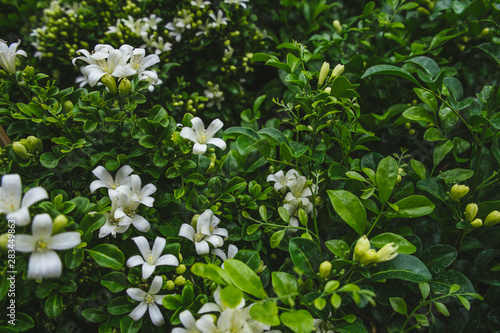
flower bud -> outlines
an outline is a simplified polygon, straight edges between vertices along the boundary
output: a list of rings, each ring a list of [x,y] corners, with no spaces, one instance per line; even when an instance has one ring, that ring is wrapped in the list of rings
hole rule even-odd
[[[373,249],[369,249],[371,250],[366,251],[362,258],[361,257],[360,264],[363,266],[365,266],[371,263],[376,254],[376,251]]]
[[[460,185],[456,184],[452,187],[451,191],[450,196],[453,201],[457,201],[459,200],[466,195],[469,191],[469,187],[465,185]]]
[[[375,263],[379,263],[387,261],[394,259],[397,255],[396,251],[400,247],[398,246],[393,246],[394,242],[392,242],[385,245],[378,251],[377,252],[373,259],[374,264]]]
[[[398,175],[397,178],[396,184],[399,184],[402,180],[402,176],[400,175]]]
[[[61,214],[56,217],[53,222],[52,233],[55,234],[59,233],[64,230],[64,229],[68,222],[68,218],[64,215]]]
[[[319,267],[319,277],[324,280],[325,279],[329,276],[330,273],[332,268],[332,264],[328,261],[325,261],[321,263]]]
[[[324,89],[324,93],[327,93],[329,96],[331,93],[331,87],[327,87]]]
[[[490,33],[490,29],[486,27],[486,28],[483,29],[480,34],[479,37],[483,37],[489,34]]]
[[[169,280],[166,283],[166,289],[170,291],[175,289],[175,285],[176,286],[174,282],[175,281]]]
[[[364,235],[360,238],[359,238],[355,246],[353,258],[354,261],[360,262],[363,257],[365,254],[370,248],[370,243],[366,235]]]
[[[5,234],[0,235],[0,251],[6,252],[8,249],[7,244],[8,246],[9,234],[7,233],[3,233]]]
[[[102,83],[105,84],[109,91],[114,94],[117,93],[117,88],[115,79],[110,75],[109,74],[105,74],[101,79]]]
[[[500,212],[496,210],[491,212],[490,212],[486,218],[484,223],[486,227],[487,226],[492,226],[497,224],[500,223]]]
[[[67,113],[71,112],[73,108],[73,104],[70,100],[66,100],[63,105],[63,110],[66,114]]]
[[[338,64],[333,70],[331,75],[330,77],[330,81],[339,76],[344,72],[345,66],[340,64]]]
[[[483,224],[482,220],[478,218],[476,219],[471,222],[470,223],[473,228],[477,228],[482,226]]]
[[[186,273],[186,266],[184,264],[180,264],[176,269],[175,271],[177,275],[178,273],[179,275],[184,273],[185,271]]]
[[[122,79],[119,85],[119,90],[121,95],[126,96],[129,94],[132,86],[130,80],[126,79],[128,78],[123,78],[125,79]]]
[[[411,128],[411,123],[410,122],[406,122],[404,125],[407,130],[410,130]]]
[[[31,66],[26,66],[24,70],[24,75],[25,73],[26,77],[30,77],[33,76],[35,72],[34,73],[34,68]]]
[[[466,207],[465,213],[466,215],[466,221],[469,222],[473,221],[478,211],[478,207],[477,204],[473,203],[469,203]]]
[[[411,135],[413,135],[417,132],[413,129],[410,129],[408,133]]]
[[[198,219],[200,215],[201,214],[197,214],[193,216],[191,220],[191,226],[196,229]]]
[[[430,14],[430,13],[426,8],[422,7],[418,7],[417,10],[417,12],[423,15],[425,15],[429,16]]]
[[[340,24],[339,20],[334,20],[333,22],[333,26],[335,30],[336,30],[338,34],[341,34],[343,29],[342,28],[341,24]]]
[[[30,158],[28,154],[28,152],[25,146],[20,142],[17,141],[12,143],[13,149],[16,155],[22,159],[28,159]]]
[[[186,279],[181,275],[180,275],[175,278],[174,282],[176,286],[181,286],[185,284],[186,283]]]
[[[330,66],[331,65],[327,62],[324,62],[320,70],[318,82],[318,87],[323,85],[324,82],[329,72]]]
[[[34,153],[36,152],[39,146],[39,140],[37,137],[33,136],[29,136],[26,140],[26,144],[25,147],[27,148],[28,152],[33,154]]]

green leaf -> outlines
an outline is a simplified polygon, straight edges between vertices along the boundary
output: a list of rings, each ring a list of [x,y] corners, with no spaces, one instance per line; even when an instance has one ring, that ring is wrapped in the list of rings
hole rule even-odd
[[[366,70],[366,72],[362,75],[361,80],[371,75],[386,74],[398,76],[406,79],[421,87],[421,84],[407,71],[403,69],[396,66],[383,64],[381,65],[377,65],[373,66]]]
[[[431,127],[427,129],[427,130],[424,134],[424,138],[425,140],[433,142],[438,141],[442,141],[446,140],[446,138],[438,128],[434,127]]]
[[[15,321],[15,327],[18,332],[23,332],[28,330],[34,327],[35,326],[35,322],[34,321],[30,316],[26,314],[21,312],[17,312],[16,314]],[[4,332],[1,326],[0,328],[0,332]],[[11,317],[7,317],[8,321]],[[7,332],[9,331],[4,331]]]
[[[336,290],[337,290],[340,285],[340,282],[335,280],[330,280],[332,281],[328,281],[325,285],[325,289],[324,289],[326,293],[330,293]]]
[[[336,309],[340,308],[342,301],[342,300],[341,296],[337,294],[333,294],[330,300],[333,307]]]
[[[288,53],[287,56],[287,63],[290,68],[291,73],[295,72],[296,69],[300,66],[301,62],[302,62],[300,58],[297,57],[291,53]]]
[[[448,141],[438,143],[435,148],[433,154],[433,159],[434,167],[436,167],[454,147],[453,143],[449,140],[446,140]]]
[[[399,169],[398,164],[395,159],[390,156],[386,156],[379,164],[377,168],[376,177],[376,182],[379,194],[379,198],[382,203],[387,202],[392,193],[393,189],[397,182],[398,170]]]
[[[116,293],[120,292],[126,289],[128,284],[128,282],[127,278],[123,273],[119,272],[111,272],[101,278],[101,284],[108,288],[111,292]]]
[[[402,115],[409,120],[426,122],[427,123],[434,123],[434,119],[430,113],[428,111],[421,107],[417,106],[413,106],[404,111]]]
[[[434,301],[433,303],[437,310],[443,314],[445,316],[450,316],[450,314],[447,308],[443,303],[437,302]]]
[[[142,325],[143,319],[137,320],[139,321],[134,321],[133,319],[128,316],[123,316],[120,320],[120,333],[137,333],[140,329]]]
[[[434,275],[433,279],[429,283],[433,292],[437,294],[445,295],[449,293],[450,290],[453,285],[458,285],[461,293],[475,293],[475,289],[470,281],[466,276],[459,272],[451,269],[447,269],[449,270],[444,270]]]
[[[343,190],[328,190],[327,192],[334,208],[338,215],[349,225],[361,236],[364,232],[367,222],[367,218],[366,211],[363,205],[358,197],[351,193],[347,191]]]
[[[51,169],[55,168],[58,164],[60,159],[62,156],[58,158],[54,156],[54,154],[50,152],[44,152],[40,157],[40,161],[43,166],[47,168]]]
[[[412,167],[415,172],[421,179],[425,179],[427,176],[427,172],[425,167],[424,164],[417,160],[413,159],[410,161]]]
[[[428,247],[423,253],[421,257],[422,262],[424,263],[432,274],[436,274],[452,264],[457,259],[457,253],[456,249],[452,246],[445,244],[438,244]]]
[[[54,318],[60,315],[63,311],[63,306],[62,295],[56,291],[54,290],[47,299],[44,305],[44,311],[47,315],[50,318]]]
[[[275,248],[278,247],[283,237],[286,230],[287,229],[283,229],[276,232],[271,236],[270,240],[270,244],[271,248]]]
[[[289,248],[290,256],[296,268],[303,272],[305,276],[310,278],[314,278],[315,274],[318,270],[319,266],[319,260],[321,257],[318,247],[314,242],[308,239],[304,238],[297,237],[291,239],[289,243]]]
[[[400,253],[411,254],[416,252],[416,247],[406,239],[399,235],[387,232],[387,233],[380,234],[370,239],[370,243],[377,248],[381,248],[385,245],[392,242],[394,243],[394,246],[399,246],[397,252]]]
[[[279,207],[278,210],[278,212],[280,216],[285,222],[289,224],[290,222],[290,217],[287,209],[283,207]]]
[[[177,309],[182,307],[182,296],[177,294],[178,295],[167,295],[163,298],[162,303],[162,304],[166,309],[171,310],[177,310]]]
[[[261,262],[261,258],[258,251],[253,250],[249,250],[243,249],[244,250],[239,250],[236,254],[233,259],[235,259],[239,260],[244,263],[254,271],[256,272],[260,268]]]
[[[395,278],[408,281],[419,283],[428,281],[433,277],[425,265],[417,258],[413,256],[405,254],[398,254],[394,259],[378,264],[371,272],[371,278],[376,280],[387,279],[393,279]]]
[[[500,45],[492,43],[484,43],[477,46],[476,47],[485,52],[489,55],[496,61],[499,66],[500,64]]]
[[[434,77],[438,75],[440,71],[440,69],[437,63],[432,59],[428,57],[422,56],[418,56],[407,60],[405,62],[413,63],[417,65],[429,75],[429,76]]]
[[[266,301],[264,302],[259,302],[254,304],[250,309],[249,313],[252,318],[266,325],[275,326],[280,324],[280,320],[278,316],[278,308],[275,303],[276,302],[270,301]]]
[[[129,314],[134,308],[134,304],[131,304],[128,300],[126,296],[123,296],[112,299],[107,306],[107,309],[110,314],[115,315]]]
[[[102,227],[105,224],[106,220],[105,216],[102,214],[96,214],[90,215],[86,215],[80,223],[79,228],[83,232],[82,241],[87,243],[91,241],[93,236],[93,232],[98,229]]]
[[[341,240],[331,240],[326,242],[325,243],[325,244],[330,251],[339,258],[342,259],[346,259],[349,257],[349,253],[350,253],[348,244],[345,241]]]
[[[419,283],[419,288],[422,296],[424,300],[429,296],[430,292],[430,287],[428,283],[426,282],[422,283]]]
[[[255,141],[259,141],[261,138],[253,129],[244,127],[230,127],[224,131],[224,137],[231,136],[236,136],[243,135]]]
[[[422,216],[427,215],[433,212],[435,205],[426,197],[419,195],[413,195],[402,199],[394,204],[399,207],[399,210],[395,212],[391,212],[386,215],[389,217],[414,218]]]
[[[286,143],[289,141],[286,137],[282,132],[277,129],[270,127],[266,128],[264,128],[258,131],[257,133],[262,136],[266,136],[272,138],[278,144]]]
[[[202,277],[207,278],[215,282],[220,285],[227,285],[231,283],[231,280],[227,272],[218,266],[211,264],[196,263],[192,265],[190,271],[194,274]]]
[[[424,314],[415,314],[414,317],[418,324],[422,326],[427,327],[429,326],[429,322],[427,318]]]
[[[426,90],[418,88],[414,88],[414,90],[417,95],[424,103],[428,105],[433,112],[436,113],[438,109],[438,105],[436,97],[430,92]]]
[[[273,289],[283,303],[287,305],[292,305],[297,293],[297,282],[296,278],[292,275],[284,272],[275,272],[277,271],[271,273]]]
[[[87,250],[94,260],[102,267],[111,268],[115,270],[120,270],[123,266],[125,262],[125,258],[124,255],[118,247],[114,245],[110,244],[100,244],[93,248],[94,249]]]
[[[101,322],[107,319],[108,318],[108,314],[98,310],[98,309],[93,308],[89,308],[82,311],[82,314],[84,318],[91,322],[95,322],[96,323]]]
[[[313,318],[310,313],[306,310],[300,310],[292,311],[294,310],[287,312],[283,312],[280,317],[283,324],[290,328],[293,332],[298,333],[311,333],[312,329],[314,331]]]
[[[243,291],[248,293],[258,298],[262,299],[267,297],[267,293],[265,291],[261,281],[254,271],[242,262],[238,260],[234,259],[227,259],[224,263],[224,269],[228,274],[235,286]]]
[[[247,229],[247,234],[251,235],[252,234],[254,233],[259,229],[260,225],[261,224],[253,224],[255,225],[250,225]]]
[[[402,298],[398,297],[390,297],[389,300],[392,308],[398,313],[405,315],[407,314],[407,306],[405,302]]]
[[[457,296],[459,300],[462,304],[467,310],[470,310],[470,303],[465,297],[461,296]]]
[[[237,288],[233,286],[230,285],[225,287],[220,291],[221,302],[222,300],[223,305],[229,308],[236,308],[241,302],[244,296],[243,292]]]

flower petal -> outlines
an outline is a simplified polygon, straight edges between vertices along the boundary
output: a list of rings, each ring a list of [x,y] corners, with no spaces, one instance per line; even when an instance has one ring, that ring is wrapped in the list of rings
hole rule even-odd
[[[221,237],[220,236],[212,235],[213,236],[204,237],[204,241],[210,242],[215,248],[221,247],[223,244],[224,243]]]
[[[194,317],[190,311],[189,310],[185,310],[179,314],[179,318],[184,327],[188,329],[189,330],[193,331],[197,329],[196,325],[196,321]]]
[[[142,232],[147,232],[149,231],[151,226],[149,222],[143,217],[139,215],[134,215],[134,216],[131,223],[133,224],[136,229]]]
[[[90,189],[91,193],[92,193],[99,188],[105,187],[108,188],[108,184],[105,184],[103,181],[99,180],[94,180],[90,185]]]
[[[150,246],[147,239],[143,236],[133,237],[132,239],[136,244],[142,255],[145,260],[146,260],[151,251],[150,250]]]
[[[35,251],[37,239],[30,235],[26,235],[22,234],[20,235],[15,235],[15,250],[21,252],[31,252]]]
[[[201,144],[197,142],[196,141],[193,147],[193,153],[196,155],[202,155],[206,152],[207,148],[207,145],[205,144]]]
[[[228,258],[234,258],[234,257],[238,251],[238,249],[235,245],[231,244],[230,244],[228,248]]]
[[[56,252],[49,250],[43,252],[33,252],[29,259],[28,272],[28,279],[33,279],[40,280],[44,278],[57,278],[61,276],[62,270],[62,264],[60,259]]]
[[[24,207],[12,213],[7,214],[6,218],[8,219],[6,220],[14,220],[16,225],[19,226],[26,226],[30,223],[31,217],[29,211],[27,207]]]
[[[126,291],[126,292],[133,300],[141,302],[145,300],[146,296],[146,292],[138,288],[128,288]]]
[[[192,241],[194,241],[195,230],[191,225],[184,223],[186,224],[182,224],[180,229],[179,232],[179,236],[181,236],[186,238]]]
[[[200,140],[198,136],[192,128],[188,127],[183,127],[180,133],[180,136],[184,138],[194,142],[198,142]]]
[[[102,166],[97,166],[92,172],[95,176],[105,184],[106,184],[106,187],[110,187],[110,186],[114,181],[114,180],[110,173]]]
[[[153,273],[156,267],[156,265],[151,265],[146,262],[144,262],[142,266],[142,278],[144,279],[148,279]]]
[[[144,259],[139,255],[134,255],[128,259],[126,263],[129,268],[131,268],[145,263]]]
[[[58,250],[64,250],[69,249],[75,247],[81,243],[81,237],[79,232],[65,232],[63,233],[57,234],[50,237],[47,242],[47,247],[51,249]]]
[[[157,260],[161,255],[165,247],[166,243],[166,239],[161,237],[156,237],[151,253],[152,257],[153,255],[154,260]]]
[[[40,214],[35,216],[33,220],[32,229],[32,233],[34,238],[39,240],[40,239],[47,239],[51,236],[52,232],[53,222],[52,224],[52,219],[49,214],[45,213],[44,214]]]
[[[206,134],[208,138],[213,138],[214,135],[223,127],[223,123],[221,120],[217,119],[214,119],[208,127],[206,131]]]
[[[149,314],[152,322],[155,326],[159,326],[163,325],[165,321],[162,315],[160,310],[157,305],[153,303],[149,307]]]
[[[217,228],[212,231],[212,235],[216,235],[224,237],[228,237],[228,233],[227,229],[223,228]]]
[[[19,174],[7,174],[2,177],[2,188],[4,196],[8,197],[8,200],[10,202],[18,206],[13,209],[14,211],[20,208],[20,205],[22,193],[22,186],[21,179]]]
[[[195,242],[195,246],[197,254],[201,255],[210,253],[209,252],[209,246],[207,242],[203,240],[200,242]]]
[[[220,249],[218,247],[217,249],[213,249],[211,252],[211,254],[213,254],[217,256],[223,260],[224,262],[227,258],[226,254]]]
[[[193,126],[193,128],[196,133],[198,137],[205,135],[205,127],[202,120],[198,117],[195,117],[191,119],[191,122]]]
[[[178,266],[179,264],[179,263],[178,259],[174,256],[170,254],[166,254],[157,259],[155,263],[157,265],[161,265]]]
[[[225,142],[225,141],[221,140],[223,139],[217,138],[212,138],[207,141],[208,144],[212,144],[218,147],[223,150],[225,150],[227,146]]]
[[[211,312],[221,312],[221,308],[219,305],[210,302],[203,305],[198,312],[198,314],[206,313]]]
[[[149,294],[155,295],[156,294],[159,292],[163,284],[163,278],[160,276],[155,276],[152,282],[149,290]]]
[[[129,317],[136,321],[140,320],[144,315],[148,308],[148,306],[145,300],[143,300],[129,315]]]
[[[44,188],[40,187],[34,187],[36,188],[32,188],[26,192],[22,200],[21,207],[29,207],[35,203],[42,200],[48,199],[48,194],[46,190]]]
[[[128,165],[123,165],[118,171],[115,177],[116,182],[120,185],[129,185],[129,180],[128,176],[133,172],[133,169]]]

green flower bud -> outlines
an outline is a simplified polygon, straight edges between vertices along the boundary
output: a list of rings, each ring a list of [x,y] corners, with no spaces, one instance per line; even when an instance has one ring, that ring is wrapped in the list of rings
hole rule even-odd
[[[22,159],[26,159],[25,160],[30,158],[28,154],[28,152],[25,146],[20,142],[13,142],[12,144],[15,154]]]
[[[469,187],[465,185],[460,185],[456,184],[452,187],[451,191],[450,196],[453,201],[457,201],[459,200],[466,195],[469,191]]]
[[[366,266],[370,264],[373,260],[376,255],[376,251],[373,249],[369,249],[371,250],[366,251],[360,261],[360,263],[362,266]]]
[[[409,122],[407,122],[405,124],[404,123],[405,129],[410,130],[411,128],[411,123]]]
[[[129,94],[132,86],[131,87],[131,82],[127,78],[123,78],[125,79],[122,79],[119,85],[119,90],[121,95],[126,96]]]
[[[180,275],[176,277],[174,282],[176,286],[181,286],[185,284],[186,283],[186,279],[181,275]]]
[[[466,221],[469,222],[473,221],[478,211],[478,207],[477,204],[473,203],[469,203],[466,207],[465,213],[466,215]]]
[[[470,223],[473,228],[477,228],[482,226],[483,224],[482,220],[478,218],[476,219],[471,222]]]
[[[39,145],[38,143],[39,139],[37,137],[33,136],[29,136],[26,140],[26,145],[25,145],[28,151],[28,152],[32,154],[36,152]]]
[[[104,85],[105,84],[109,91],[114,94],[117,93],[117,88],[115,79],[110,75],[108,74],[104,74],[106,75],[102,76],[101,81]]]
[[[166,289],[170,291],[175,289],[175,285],[176,286],[174,282],[175,281],[169,280],[166,283]]]
[[[8,246],[9,234],[7,233],[3,233],[5,234],[0,235],[0,250],[4,252],[6,252],[8,249],[7,244]]]
[[[331,93],[331,87],[327,87],[324,89],[324,93],[327,93],[329,96]]]
[[[33,67],[31,66],[26,66],[24,70],[24,75],[25,73],[26,77],[31,77],[33,76],[35,72]]]
[[[339,76],[344,72],[345,66],[340,64],[338,64],[333,70],[331,75],[330,77],[330,81]]]
[[[399,184],[402,180],[402,176],[400,175],[398,175],[397,178],[396,184]]]
[[[324,62],[320,70],[318,82],[318,87],[322,86],[329,72],[330,66],[331,65],[327,62]]]
[[[490,33],[490,29],[486,27],[486,28],[483,29],[480,34],[479,37],[483,37],[488,35]]]
[[[423,15],[425,15],[429,16],[430,14],[430,13],[426,8],[422,7],[418,7],[417,10],[417,12]]]
[[[59,233],[64,230],[64,229],[68,222],[68,218],[64,215],[60,214],[62,215],[59,215],[54,219],[53,224],[52,233],[55,234]]]
[[[413,135],[417,132],[413,129],[410,129],[408,133],[411,135]]]
[[[70,100],[66,100],[63,105],[63,110],[66,114],[67,113],[71,112],[73,108],[73,104]]]
[[[261,260],[258,270],[255,272],[258,274],[262,273],[266,268],[267,267],[262,260]]]
[[[196,229],[198,219],[200,215],[201,214],[197,214],[193,216],[191,220],[191,226]]]
[[[486,227],[487,226],[492,226],[497,224],[500,223],[500,212],[496,210],[491,212],[490,212],[486,218],[484,223]]]
[[[335,30],[336,30],[338,34],[341,34],[343,29],[342,28],[341,24],[340,24],[339,20],[334,20],[333,22],[333,26]]]
[[[397,255],[396,251],[400,247],[398,246],[393,246],[395,242],[392,242],[385,245],[378,251],[377,252],[373,259],[374,264],[375,263],[379,263],[387,261],[394,259]]]
[[[370,248],[370,244],[369,239],[365,236],[367,235],[363,235],[363,236],[359,238],[355,246],[353,258],[354,261],[360,262],[363,257],[365,254]]]
[[[179,275],[184,273],[185,271],[186,273],[186,266],[184,264],[180,264],[176,269],[175,271],[177,275],[178,273]]]
[[[328,261],[325,261],[321,263],[319,269],[319,277],[324,280],[325,279],[329,276],[330,273],[332,268],[332,264]]]

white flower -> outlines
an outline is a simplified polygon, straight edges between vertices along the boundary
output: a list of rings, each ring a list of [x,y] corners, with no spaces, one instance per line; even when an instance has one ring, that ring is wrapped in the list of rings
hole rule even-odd
[[[228,259],[233,259],[237,252],[238,252],[238,248],[235,245],[231,244],[228,247],[228,253],[226,257],[226,255],[222,250],[218,248],[211,251],[211,253],[219,257],[224,261]],[[224,264],[222,263],[221,267],[224,268]]]
[[[47,214],[41,214],[34,217],[32,227],[32,235],[16,235],[15,250],[21,252],[32,252],[29,260],[28,271],[28,279],[33,279],[40,280],[44,278],[56,278],[60,276],[62,272],[62,264],[60,258],[54,250],[63,250],[72,248],[81,243],[80,233],[76,232],[66,232],[58,234],[52,236],[52,229],[53,225],[51,217]]]
[[[224,0],[224,2],[228,4],[239,5],[243,7],[244,8],[246,8],[246,6],[245,2],[248,2],[248,0]]]
[[[123,165],[118,171],[116,175],[116,179],[114,179],[108,171],[104,167],[100,166],[96,167],[92,172],[99,180],[93,181],[90,185],[90,190],[93,194],[97,188],[105,187],[111,190],[115,190],[122,185],[131,186],[130,174],[134,171],[129,165]]]
[[[216,105],[219,110],[221,109],[221,104],[225,99],[223,95],[223,92],[219,90],[219,88],[218,84],[214,84],[216,85],[210,86],[205,90],[204,89],[205,98],[206,96],[209,100],[209,101],[207,105],[208,108],[213,107],[211,106]]]
[[[161,326],[165,322],[160,310],[157,305],[162,305],[162,300],[166,295],[156,295],[160,290],[162,286],[163,280],[161,276],[155,276],[147,293],[139,288],[128,288],[126,292],[132,299],[136,301],[141,302],[129,315],[135,322],[142,318],[147,310],[149,310],[149,314],[152,322],[155,326]]]
[[[156,41],[151,40],[150,45],[153,48],[155,48],[155,54],[158,55],[164,52],[167,52],[172,50],[172,44],[168,42],[165,42],[163,38],[160,36],[159,36]]]
[[[130,60],[130,67],[138,74],[142,76],[147,76],[151,78],[151,81],[154,85],[158,80],[158,76],[155,71],[147,70],[145,69],[161,61],[157,54],[152,54],[145,57],[145,50],[141,48],[137,48],[133,50],[133,54]]]
[[[221,26],[222,25],[227,25],[227,22],[230,20],[226,17],[223,17],[223,13],[222,10],[218,9],[217,18],[214,13],[210,13],[209,16],[215,21],[213,22],[212,22],[210,26],[213,28],[216,28]]]
[[[170,35],[175,38],[176,42],[180,42],[182,37],[182,33],[185,31],[185,27],[186,27],[185,23],[182,19],[178,18],[174,18],[173,21],[166,24],[165,28],[169,30],[169,35]]]
[[[114,218],[119,221],[120,225],[132,224],[137,229],[142,232],[146,232],[150,230],[150,223],[143,217],[135,213],[137,209],[140,204],[136,199],[130,188],[126,186],[122,186],[117,189],[118,207],[114,214]]]
[[[251,318],[249,312],[250,307],[242,309],[234,309],[228,308],[221,313],[215,325],[213,315],[203,315],[196,323],[202,333],[230,333],[234,332],[245,333],[260,333],[269,330],[270,326],[261,323]]]
[[[104,212],[103,215],[105,216],[106,220],[105,224],[100,228],[99,238],[107,237],[110,233],[115,238],[117,233],[123,233],[127,231],[130,226],[130,223],[126,223],[122,222],[120,224],[120,219],[116,219],[114,216],[116,211],[118,208],[118,199],[113,197],[112,202],[112,209],[108,212]]]
[[[305,205],[303,201],[299,201],[299,200],[294,199],[290,201],[289,201],[282,206],[287,210],[290,217],[290,225],[296,227],[300,226],[299,225],[299,221],[297,217],[298,215],[299,209],[303,209],[308,215],[313,209],[313,204],[309,201]],[[296,229],[290,229],[291,231],[295,232],[298,230]]]
[[[328,323],[324,323],[323,320],[319,319],[313,319],[313,323],[315,331],[318,333],[332,333],[335,331],[329,330],[328,331],[327,324]]]
[[[285,197],[285,202],[291,202],[294,200],[298,200],[302,205],[306,206],[310,203],[309,199],[312,195],[316,188],[314,184],[308,186],[308,182],[306,176],[299,176],[294,180],[290,181],[288,185],[290,192],[287,193]]]
[[[120,186],[116,189],[119,191],[124,191],[128,196],[131,192],[131,200],[136,201],[149,207],[153,207],[154,200],[150,195],[156,192],[157,188],[152,184],[148,184],[141,188],[141,178],[137,175],[130,175],[130,193],[128,190],[127,186]]]
[[[10,174],[2,176],[2,187],[0,187],[0,213],[6,214],[7,220],[14,220],[16,225],[21,226],[27,226],[30,222],[30,214],[28,208],[35,203],[42,200],[48,199],[48,195],[46,190],[40,187],[35,187],[27,191],[23,198],[22,193],[22,185],[20,176],[17,174]]]
[[[136,255],[128,259],[127,264],[129,268],[142,265],[142,279],[148,279],[152,275],[156,267],[161,265],[178,266],[179,262],[175,256],[168,254],[160,256],[166,245],[166,238],[156,237],[152,250],[146,238],[142,236],[139,236],[132,238],[137,245],[140,251],[142,256]]]
[[[216,248],[223,246],[223,240],[221,236],[227,237],[228,233],[226,229],[217,227],[220,221],[213,213],[211,210],[208,209],[199,216],[196,225],[196,231],[190,224],[182,224],[178,235],[184,237],[194,242],[196,250],[199,255],[208,254],[209,252],[209,247],[208,243],[210,243]]]
[[[274,187],[275,191],[279,191],[280,189],[284,189],[288,188],[289,184],[299,176],[298,172],[294,169],[290,169],[285,176],[283,171],[281,170],[274,174],[268,175],[266,181],[269,182],[275,181]]]
[[[173,333],[201,333],[201,332],[198,328],[195,318],[189,310],[185,310],[179,314],[179,318],[182,324],[185,328],[175,328],[170,332]]]
[[[11,74],[15,74],[16,65],[15,64],[16,59],[16,55],[21,55],[27,57],[26,51],[22,50],[16,50],[20,43],[19,39],[17,43],[11,43],[9,47],[4,40],[0,40],[0,65],[7,73]]]
[[[226,143],[222,139],[213,137],[223,126],[223,122],[216,118],[209,126],[206,130],[202,121],[199,117],[194,117],[191,121],[193,128],[185,127],[180,131],[180,136],[194,142],[193,151],[194,154],[201,155],[205,153],[207,149],[207,144],[212,144],[222,149],[226,149]]]
[[[154,14],[152,14],[148,17],[144,17],[142,20],[146,22],[149,27],[153,30],[157,30],[157,24],[161,22],[162,20],[163,19],[158,17]]]
[[[191,5],[202,9],[206,7],[204,6],[210,5],[211,3],[210,1],[198,0],[191,0]]]

